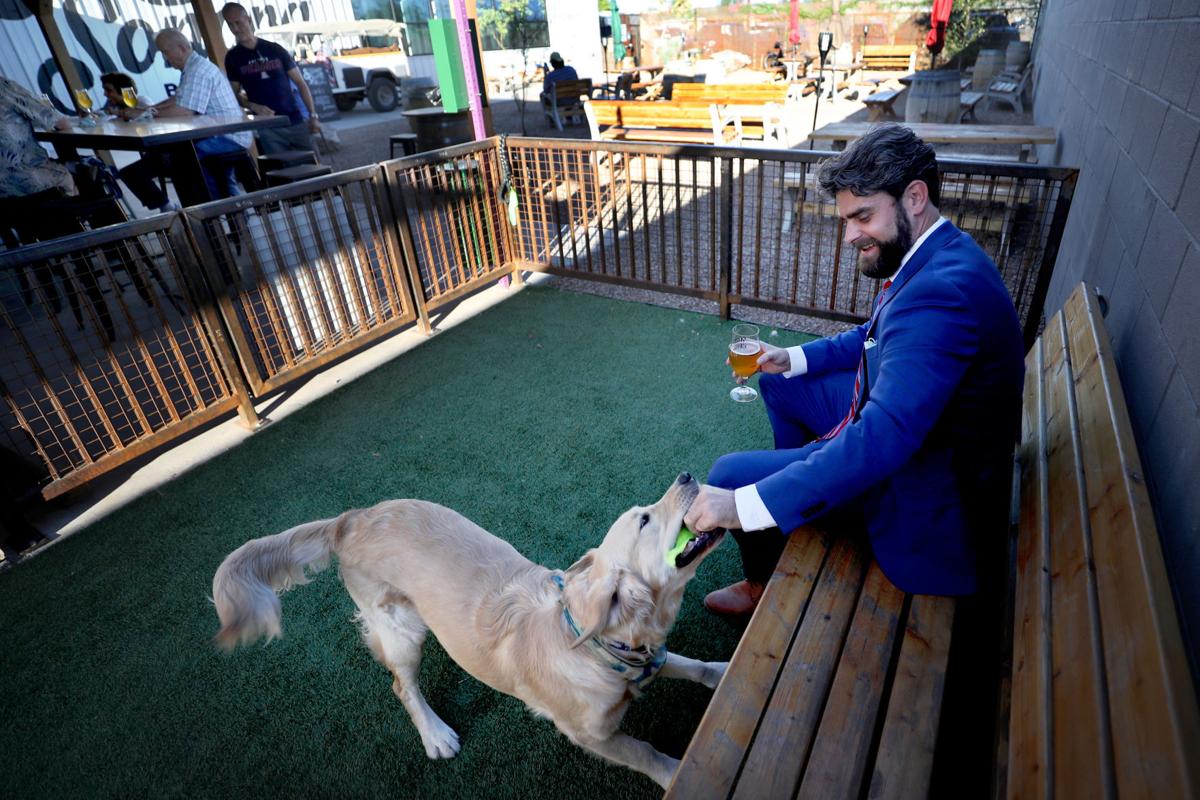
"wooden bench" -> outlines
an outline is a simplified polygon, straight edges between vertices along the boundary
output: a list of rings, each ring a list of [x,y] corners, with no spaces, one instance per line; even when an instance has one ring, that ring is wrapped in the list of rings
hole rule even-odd
[[[561,132],[564,128],[564,122],[576,117],[583,119],[584,112],[580,97],[591,97],[593,86],[591,79],[557,81],[553,85],[554,95],[552,99],[545,91],[540,94],[541,104],[548,123]]]
[[[912,56],[916,49],[913,45],[864,45],[862,53],[863,70],[873,72],[909,72],[912,68]]]
[[[742,136],[741,118],[724,114],[717,105],[696,106],[665,102],[611,101],[584,99],[582,103],[591,129],[592,138],[598,140],[638,141],[703,144],[740,145]]]
[[[997,757],[969,780],[992,787],[992,797],[1195,797],[1200,789],[1200,718],[1130,424],[1097,302],[1082,283],[1027,355],[1022,439],[1017,448],[1019,507],[1012,544],[1014,587],[1009,598],[1012,677],[1001,682],[997,720],[981,719],[975,732]],[[943,707],[958,600],[902,593],[884,577],[865,543],[804,528],[794,532],[667,792],[667,798],[770,797],[925,797],[938,771],[962,769],[945,751],[958,743],[940,729],[952,709]]]
[[[1033,147],[1042,144],[1053,144],[1058,140],[1055,128],[1029,125],[976,125],[900,122],[928,143],[960,144],[1014,145],[1019,147],[1022,161],[1028,160],[1033,153]],[[836,122],[824,126],[810,134],[809,138],[815,141],[831,141],[836,150],[843,148],[847,142],[861,137],[870,130],[872,122]]]
[[[677,84],[674,90],[672,102],[682,105],[701,106],[715,104],[724,107],[718,112],[741,119],[743,137],[755,139],[778,139],[786,142],[786,128],[784,116],[784,106],[788,101],[791,88],[789,84],[760,83],[756,84]]]
[[[984,93],[971,91],[962,91],[960,95],[960,114],[959,121],[962,122],[969,118],[975,120],[975,109],[979,102],[984,97]]]
[[[893,105],[903,91],[895,88],[876,92],[866,97],[863,101],[868,110],[868,119],[873,122],[880,120],[887,116],[895,117]]]
[[[1027,355],[1022,440],[1017,453],[1023,467],[1017,543],[1010,727],[1008,731],[1007,795],[1011,798],[1062,796],[1197,797],[1200,793],[1200,719],[1145,480],[1110,343],[1096,296],[1081,283]]]

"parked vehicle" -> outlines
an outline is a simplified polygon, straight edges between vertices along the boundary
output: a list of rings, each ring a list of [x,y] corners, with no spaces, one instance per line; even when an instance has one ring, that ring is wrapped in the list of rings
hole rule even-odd
[[[410,75],[409,62],[402,45],[405,24],[387,19],[367,19],[335,22],[296,22],[259,29],[256,34],[288,48],[299,61],[322,63],[328,72],[334,99],[340,111],[349,111],[364,98],[378,112],[391,111],[397,106],[401,81]]]

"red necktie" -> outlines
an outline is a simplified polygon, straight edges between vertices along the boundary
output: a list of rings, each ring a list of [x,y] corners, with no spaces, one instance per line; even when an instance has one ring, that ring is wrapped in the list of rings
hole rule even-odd
[[[823,440],[832,439],[854,420],[861,394],[865,360],[865,346],[856,374],[853,394],[849,410],[846,416],[831,430],[818,439]],[[876,299],[875,313],[877,313],[882,304],[883,299],[892,283],[892,279],[888,279],[883,283],[881,291]],[[868,332],[873,327],[874,315],[868,327]]]

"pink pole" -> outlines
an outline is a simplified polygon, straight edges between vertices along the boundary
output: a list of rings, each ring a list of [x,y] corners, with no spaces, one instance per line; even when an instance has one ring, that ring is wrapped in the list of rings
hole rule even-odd
[[[482,110],[481,93],[476,68],[475,53],[471,41],[465,0],[451,0],[452,9],[455,17],[460,49],[460,53],[463,64],[475,137],[478,141],[486,138],[486,130]]]

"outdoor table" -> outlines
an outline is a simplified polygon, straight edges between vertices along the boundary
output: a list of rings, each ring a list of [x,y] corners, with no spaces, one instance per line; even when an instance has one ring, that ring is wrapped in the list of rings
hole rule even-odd
[[[105,150],[159,151],[169,155],[170,173],[182,206],[193,206],[212,200],[204,179],[199,156],[194,147],[197,140],[240,131],[289,125],[287,115],[264,117],[249,117],[241,115],[196,115],[192,117],[176,117],[158,118],[142,122],[133,122],[116,119],[100,121],[95,127],[83,127],[77,119],[67,131],[51,130],[34,132],[37,139],[53,145],[60,159],[71,160],[78,158],[78,149]]]
[[[781,60],[786,69],[786,81],[791,82],[796,81],[803,77],[808,63],[810,63],[811,59],[803,58],[798,59],[786,58]]]
[[[1056,128],[1050,127],[1019,125],[973,125],[934,123],[915,123],[899,122],[928,143],[963,144],[1016,145],[1021,148],[1021,160],[1026,161],[1033,146],[1043,144],[1054,144],[1057,140]],[[864,136],[873,125],[869,122],[837,122],[826,125],[810,134],[810,140],[832,140],[836,149],[842,149],[847,142]]]

